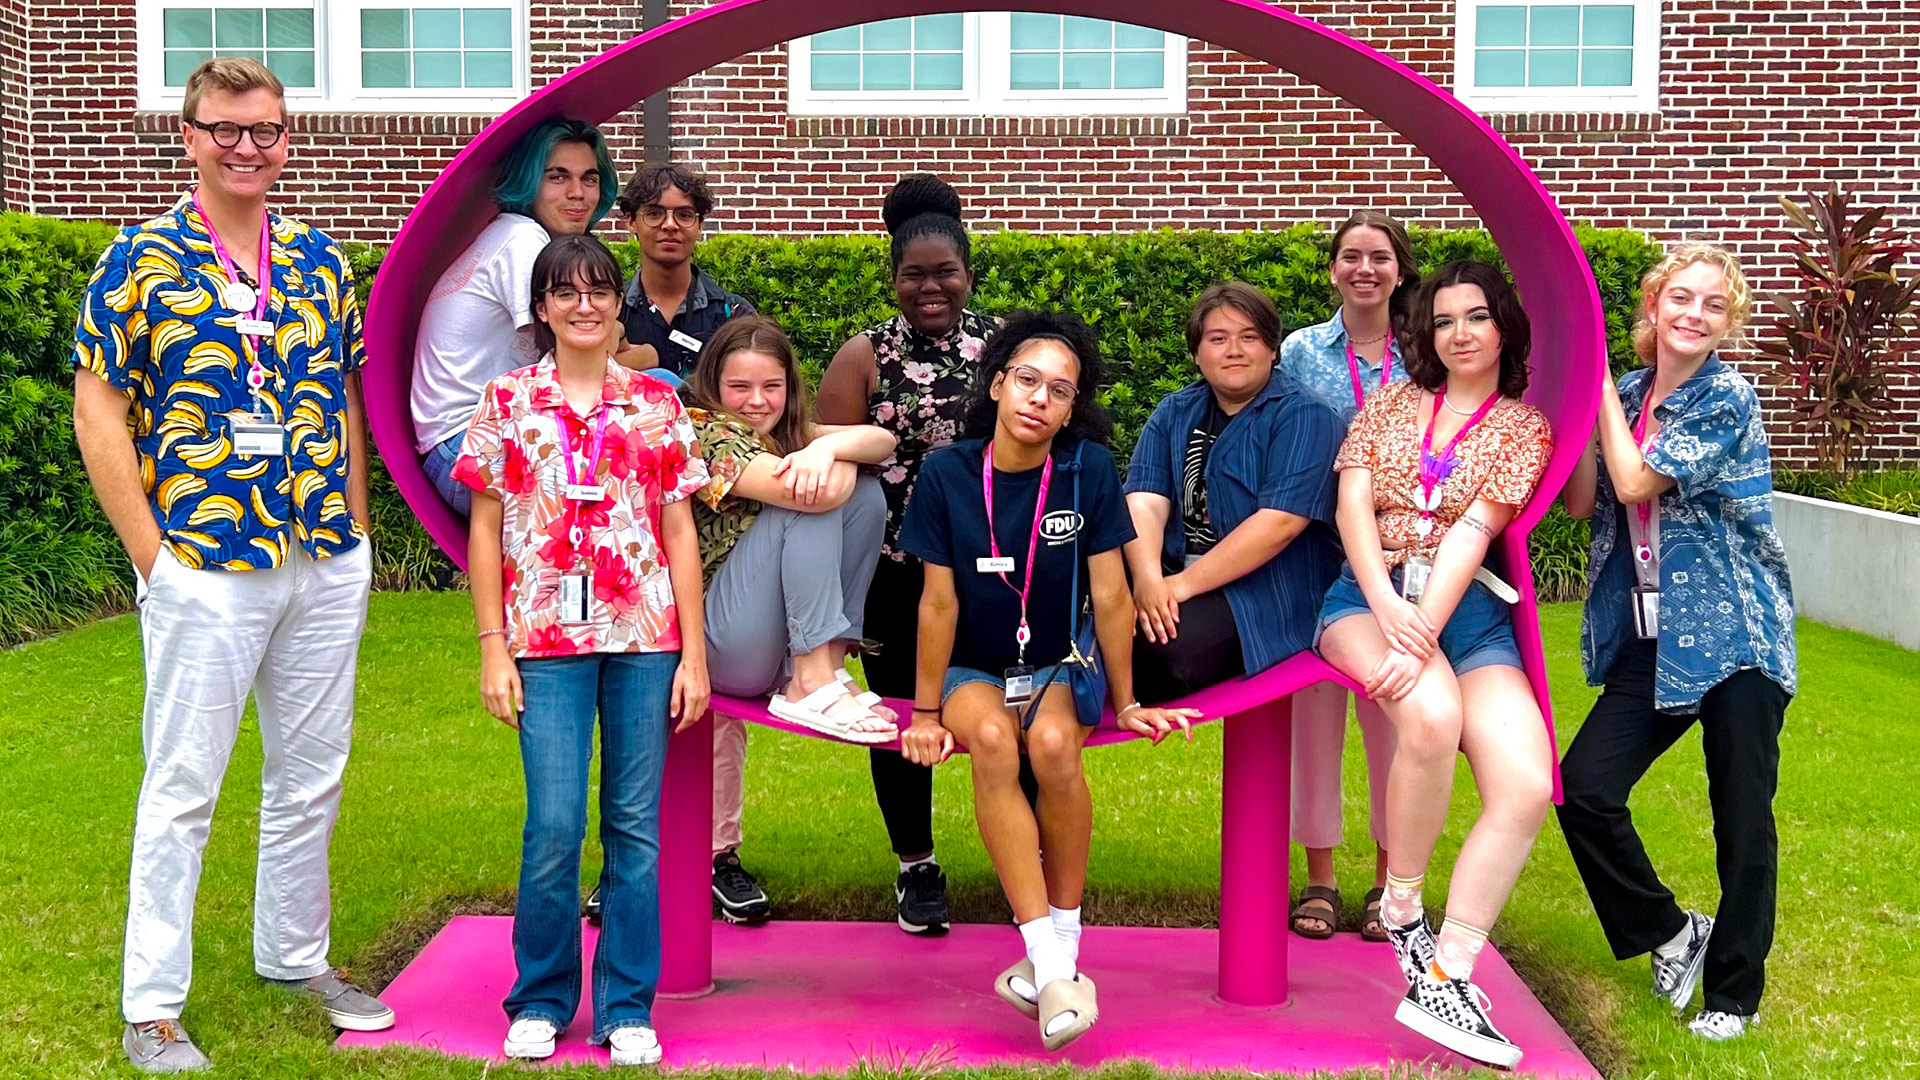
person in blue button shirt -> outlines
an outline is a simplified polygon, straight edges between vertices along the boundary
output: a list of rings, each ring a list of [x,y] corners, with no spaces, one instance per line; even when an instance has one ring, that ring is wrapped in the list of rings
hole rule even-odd
[[[1695,243],[1675,248],[1643,278],[1644,311],[1634,333],[1635,350],[1652,366],[1628,373],[1615,385],[1605,374],[1598,428],[1599,460],[1589,453],[1562,493],[1570,514],[1591,519],[1590,594],[1583,613],[1582,652],[1589,683],[1605,687],[1563,759],[1560,822],[1612,949],[1619,960],[1650,952],[1655,994],[1682,1011],[1704,981],[1704,1006],[1689,1028],[1714,1042],[1740,1036],[1757,1020],[1774,928],[1778,857],[1773,811],[1784,712],[1796,688],[1794,611],[1785,553],[1772,521],[1772,466],[1759,401],[1751,384],[1718,357],[1717,347],[1748,318],[1751,294],[1737,262],[1723,249]],[[1641,776],[1697,722],[1701,725],[1721,896],[1715,917],[1683,909],[1656,872],[1633,824],[1627,800]]]

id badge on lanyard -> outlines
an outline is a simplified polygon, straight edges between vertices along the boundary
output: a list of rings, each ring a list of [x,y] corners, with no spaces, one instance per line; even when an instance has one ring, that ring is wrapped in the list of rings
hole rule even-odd
[[[1414,555],[1407,558],[1402,565],[1401,596],[1409,602],[1416,603],[1421,599],[1430,579],[1433,567],[1432,559],[1423,555]]]
[[[259,355],[273,339],[275,324],[268,316],[271,296],[271,230],[269,218],[263,214],[258,249],[257,285],[247,283],[199,201],[197,190],[192,199],[228,281],[219,293],[221,303],[236,312],[235,328],[241,337],[248,361],[246,377],[252,408],[245,418],[230,423],[233,451],[245,457],[278,457],[287,454],[287,427],[276,420],[263,395],[268,375]]]
[[[566,512],[575,517],[570,533],[571,544],[579,556],[577,566],[585,567],[588,556],[586,550],[587,535],[578,515],[589,505],[598,503],[607,498],[604,485],[593,482],[603,445],[609,409],[603,402],[597,416],[593,434],[587,446],[587,463],[584,475],[576,470],[575,452],[564,415],[557,417],[567,478],[564,493],[569,505]],[[560,621],[564,626],[590,623],[592,591],[591,572],[585,568],[564,572],[561,576],[558,600]]]
[[[991,557],[976,560],[977,571],[998,573],[1010,589],[1015,589],[1020,599],[1020,620],[1015,634],[1019,661],[1003,671],[1004,703],[1009,707],[1022,707],[1031,702],[1034,690],[1034,670],[1025,660],[1025,650],[1031,638],[1027,608],[1041,527],[1043,522],[1053,465],[1050,455],[1045,459],[1034,511],[1028,555],[1022,585],[1016,589],[1006,575],[1013,569],[1011,557],[1000,556],[993,527],[993,462],[992,446],[989,441],[983,458],[983,484]]]
[[[1648,500],[1629,507],[1629,531],[1633,549],[1633,567],[1637,582],[1630,595],[1637,639],[1658,640],[1661,596],[1656,558],[1659,494]],[[1647,394],[1634,431],[1636,442],[1644,454],[1650,443],[1646,433],[1652,409],[1653,378],[1649,378]]]

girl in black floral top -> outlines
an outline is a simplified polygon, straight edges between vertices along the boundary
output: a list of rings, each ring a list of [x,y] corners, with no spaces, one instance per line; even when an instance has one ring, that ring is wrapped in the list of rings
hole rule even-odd
[[[902,517],[923,457],[954,441],[971,394],[980,353],[998,322],[966,308],[971,296],[970,242],[960,220],[962,205],[953,188],[931,173],[903,177],[886,199],[883,216],[892,238],[893,277],[900,314],[848,340],[835,355],[821,384],[816,414],[822,424],[875,424],[899,436],[895,454],[877,467],[888,508],[885,542],[866,608],[865,633],[886,648],[862,658],[870,689],[892,698],[914,694],[917,602],[923,587],[921,564],[895,547]],[[944,876],[932,858],[932,770],[906,761],[897,751],[875,749],[871,763],[876,795],[902,870],[895,889],[901,928],[910,932],[942,931],[948,922]]]

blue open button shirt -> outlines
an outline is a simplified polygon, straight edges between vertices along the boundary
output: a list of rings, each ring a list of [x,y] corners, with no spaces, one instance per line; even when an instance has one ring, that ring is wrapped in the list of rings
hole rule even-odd
[[[1336,415],[1276,368],[1265,388],[1233,416],[1212,447],[1205,473],[1208,509],[1215,535],[1224,538],[1260,509],[1278,510],[1309,519],[1310,525],[1271,561],[1224,587],[1241,643],[1245,670],[1252,675],[1309,647],[1321,602],[1340,570],[1341,554],[1333,529],[1337,490],[1332,465],[1345,431]],[[1185,546],[1180,487],[1189,432],[1201,423],[1213,392],[1204,379],[1165,398],[1149,418],[1134,449],[1124,491],[1151,492],[1172,501],[1162,549],[1173,562],[1184,562]]]

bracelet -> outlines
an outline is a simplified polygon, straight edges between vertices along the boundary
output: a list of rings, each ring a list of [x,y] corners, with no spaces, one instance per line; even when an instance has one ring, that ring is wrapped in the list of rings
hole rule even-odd
[[[1116,720],[1127,712],[1142,707],[1141,701],[1136,700],[1125,706],[1116,712]]]
[[[493,635],[504,635],[508,633],[507,627],[497,627],[493,628],[480,630],[476,635],[476,640],[483,640],[487,637]]]
[[[924,707],[916,704],[911,707],[911,712],[916,713],[926,713],[939,714],[942,708],[938,706],[930,707]]]

